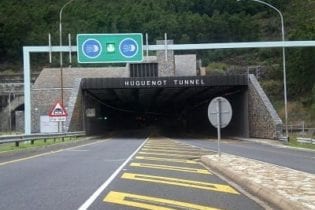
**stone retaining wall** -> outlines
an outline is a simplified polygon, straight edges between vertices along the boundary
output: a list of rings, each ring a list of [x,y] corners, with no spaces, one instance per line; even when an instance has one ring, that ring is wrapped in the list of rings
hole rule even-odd
[[[279,117],[273,106],[254,75],[249,75],[249,82],[248,86],[249,102],[248,106],[249,106],[248,112],[250,137],[258,138],[279,139],[282,135],[282,125],[283,127],[282,121]]]

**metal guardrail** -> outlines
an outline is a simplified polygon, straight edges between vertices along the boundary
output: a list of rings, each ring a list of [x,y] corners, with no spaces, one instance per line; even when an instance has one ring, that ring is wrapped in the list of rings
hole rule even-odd
[[[86,135],[86,133],[85,131],[82,131],[78,132],[70,132],[66,133],[48,134],[41,134],[23,135],[5,136],[0,136],[0,144],[9,143],[15,143],[15,146],[19,147],[20,142],[23,142],[30,141],[33,145],[35,141],[40,140],[44,140],[45,143],[47,140],[48,139],[54,139],[54,141],[58,138],[62,138],[62,141],[64,141],[64,138],[69,137],[71,140],[71,138],[75,138]]]
[[[285,136],[280,136],[279,139],[280,141],[287,142],[289,141],[289,137]]]
[[[309,138],[297,137],[297,141],[300,143],[315,144],[315,139]]]

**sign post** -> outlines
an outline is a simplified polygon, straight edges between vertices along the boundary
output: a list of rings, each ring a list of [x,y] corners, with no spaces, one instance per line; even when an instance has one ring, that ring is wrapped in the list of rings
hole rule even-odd
[[[218,152],[219,158],[221,155],[221,150],[220,146],[221,136],[221,128],[225,128],[230,122],[232,117],[232,109],[231,105],[228,100],[222,97],[215,97],[210,103],[208,107],[208,118],[210,122],[213,126],[217,128],[218,146]]]
[[[142,34],[138,33],[131,33],[127,34],[77,34],[77,43],[78,63],[119,63],[142,62],[143,58],[143,39]]]

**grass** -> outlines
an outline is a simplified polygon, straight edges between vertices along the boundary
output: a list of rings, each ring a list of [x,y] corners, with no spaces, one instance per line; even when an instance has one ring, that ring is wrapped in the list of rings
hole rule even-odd
[[[31,148],[35,148],[44,147],[49,145],[58,144],[66,142],[75,141],[79,139],[80,138],[73,138],[68,137],[64,138],[64,141],[62,141],[62,138],[51,139],[47,139],[46,142],[43,140],[35,140],[33,145],[30,141],[24,142],[20,142],[19,147],[16,147],[14,142],[12,143],[0,144],[0,153],[15,151],[17,151]]]
[[[304,148],[311,149],[315,150],[315,146],[314,144],[304,143],[300,143],[297,141],[297,137],[295,136],[291,136],[289,141],[288,145],[293,147]]]

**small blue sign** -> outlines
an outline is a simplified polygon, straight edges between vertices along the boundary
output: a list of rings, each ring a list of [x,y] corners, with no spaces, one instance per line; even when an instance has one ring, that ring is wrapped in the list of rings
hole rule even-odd
[[[139,48],[137,43],[136,40],[135,40],[131,38],[127,38],[121,41],[119,46],[119,50],[122,56],[126,57],[127,58],[131,58],[137,55]]]
[[[89,58],[96,58],[100,55],[102,51],[102,47],[100,42],[98,40],[94,39],[87,39],[82,45],[82,51],[85,56]]]

